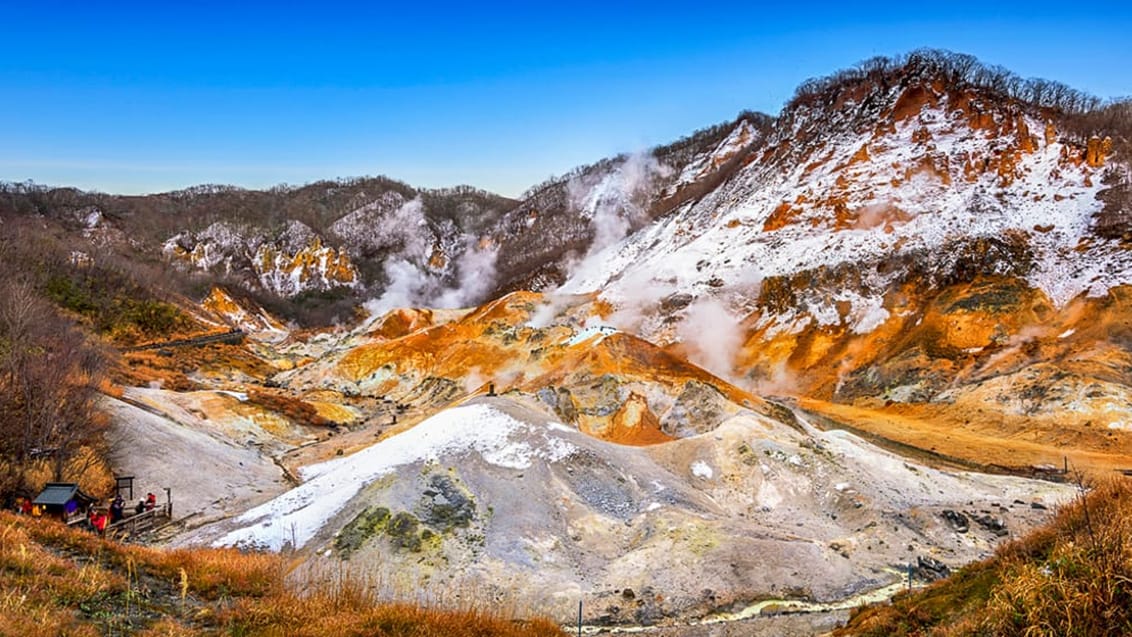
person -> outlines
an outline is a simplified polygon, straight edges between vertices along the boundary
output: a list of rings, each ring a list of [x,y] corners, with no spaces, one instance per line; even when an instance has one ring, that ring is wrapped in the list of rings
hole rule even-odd
[[[151,492],[147,494],[145,503],[145,507],[146,511],[155,509],[156,503],[156,496]]]
[[[33,506],[32,499],[27,497],[23,497],[21,504],[21,513],[25,515],[31,515],[33,511]]]
[[[102,510],[94,510],[91,515],[91,523],[95,531],[100,535],[105,533],[108,517]]]
[[[119,521],[123,518],[124,501],[120,495],[117,495],[112,502],[110,506],[110,523],[115,523]]]
[[[140,514],[146,510],[146,504],[145,500],[139,500],[138,504],[135,507],[135,514]]]

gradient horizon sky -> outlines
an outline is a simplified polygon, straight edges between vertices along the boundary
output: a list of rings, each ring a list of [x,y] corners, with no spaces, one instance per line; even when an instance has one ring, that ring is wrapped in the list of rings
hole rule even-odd
[[[128,194],[166,191],[207,182],[256,187],[380,173],[422,188],[469,184],[513,197],[549,176],[612,155],[665,143],[750,109],[776,114],[802,80],[831,73],[874,55],[892,55],[927,46],[969,53],[1026,77],[1045,77],[1106,98],[1132,95],[1132,9],[1127,2],[1077,3],[780,3],[768,8],[749,3],[531,3],[510,7],[436,2],[397,7],[366,3],[203,2],[177,8],[174,3],[20,2],[1,7],[5,24],[0,42],[0,178]]]

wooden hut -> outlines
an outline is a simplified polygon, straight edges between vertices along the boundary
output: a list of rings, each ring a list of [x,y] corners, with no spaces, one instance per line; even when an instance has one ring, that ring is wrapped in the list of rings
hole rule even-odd
[[[95,500],[82,492],[76,483],[47,483],[44,489],[33,501],[33,505],[40,507],[44,515],[54,517],[68,523],[84,519],[86,509]]]

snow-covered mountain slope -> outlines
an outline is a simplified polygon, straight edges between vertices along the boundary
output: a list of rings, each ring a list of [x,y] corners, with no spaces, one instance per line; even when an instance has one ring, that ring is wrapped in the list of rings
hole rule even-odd
[[[650,340],[693,350],[729,349],[708,366],[719,375],[772,386],[787,376],[796,390],[824,386],[827,396],[841,388],[844,375],[864,369],[882,355],[902,356],[908,351],[882,350],[894,334],[911,332],[935,297],[951,286],[994,280],[998,289],[1025,290],[1050,318],[1077,300],[1099,299],[1132,282],[1132,254],[1122,240],[1097,233],[1097,219],[1114,209],[1105,196],[1129,169],[1124,159],[1111,157],[1111,139],[1085,139],[1061,129],[1061,115],[976,89],[950,87],[929,77],[862,89],[833,105],[796,105],[777,120],[774,128],[722,184],[618,242],[588,254],[559,290],[566,293],[596,292],[615,308],[615,324]],[[970,354],[1006,341],[1027,326],[1014,319],[996,335],[986,331],[957,348]],[[720,332],[690,336],[679,326],[700,323],[712,317]],[[799,385],[794,378],[822,368],[837,370],[832,382],[821,372]],[[865,351],[872,357],[860,355],[846,365],[846,349]]]
[[[921,261],[944,276],[953,268],[959,241],[1017,239],[1026,243],[1030,263],[999,263],[1002,275],[1017,272],[1059,306],[1081,294],[1100,296],[1112,287],[1132,282],[1132,257],[1115,242],[1094,239],[1089,229],[1102,204],[1096,197],[1103,188],[1104,167],[1086,164],[1084,147],[1058,137],[1056,125],[1013,108],[985,113],[973,122],[974,97],[913,87],[892,89],[884,98],[892,107],[885,117],[866,128],[854,125],[858,104],[847,104],[838,112],[800,112],[793,117],[793,128],[777,132],[761,156],[712,194],[601,252],[592,267],[571,278],[562,288],[566,293],[599,290],[615,304],[640,299],[642,281],[657,299],[671,293],[718,294],[734,291],[745,297],[755,296],[760,280],[852,264],[861,272],[861,288],[825,297],[826,290],[817,291],[790,312],[764,318],[787,326],[801,319],[828,325],[848,321],[857,331],[870,331],[883,317],[882,296],[908,272],[876,267],[906,258]],[[806,152],[784,155],[792,139],[821,134],[823,140]],[[976,126],[986,114],[993,117],[988,126]]]
[[[531,188],[517,207],[505,213],[491,235],[500,248],[497,264],[496,295],[519,289],[547,290],[560,285],[586,257],[620,241],[626,235],[645,227],[682,204],[704,194],[732,173],[763,138],[772,118],[759,113],[743,113],[735,121],[704,129],[674,143],[633,154],[622,155],[579,168]]]

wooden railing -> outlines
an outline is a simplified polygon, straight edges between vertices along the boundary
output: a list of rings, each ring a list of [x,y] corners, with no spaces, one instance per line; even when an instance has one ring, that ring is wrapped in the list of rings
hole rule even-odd
[[[131,515],[107,526],[105,533],[109,537],[124,538],[134,536],[138,534],[153,530],[171,520],[171,504],[168,503],[162,506]]]

